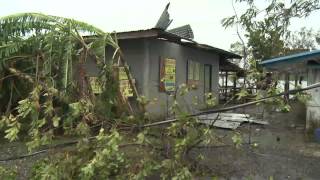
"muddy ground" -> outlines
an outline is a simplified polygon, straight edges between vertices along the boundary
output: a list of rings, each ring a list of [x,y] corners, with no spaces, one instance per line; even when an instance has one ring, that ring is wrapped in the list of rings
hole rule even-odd
[[[293,110],[289,113],[281,113],[271,109],[267,111],[261,107],[250,107],[242,109],[238,109],[237,112],[242,113],[248,113],[255,116],[262,117],[271,124],[265,126],[252,124],[244,124],[236,130],[242,134],[243,144],[238,150],[232,145],[231,138],[234,135],[235,131],[217,129],[212,130],[219,135],[226,144],[232,146],[227,146],[204,148],[198,148],[191,152],[194,154],[201,152],[205,158],[201,164],[215,173],[199,179],[212,179],[212,175],[220,179],[298,179],[320,179],[320,143],[316,143],[310,134],[305,134],[305,109],[302,104],[292,103]],[[36,156],[31,158],[13,161],[6,163],[0,162],[0,165],[9,166],[18,168],[20,179],[26,179],[31,164],[38,159],[45,156],[45,153],[40,156]],[[0,159],[20,154],[24,154],[26,150],[22,143],[14,142],[0,145]],[[248,144],[249,142],[257,144],[256,148]]]
[[[265,126],[250,124],[244,124],[236,130],[242,134],[243,138],[243,146],[237,149],[233,146],[207,148],[199,149],[206,157],[204,164],[213,170],[220,179],[309,179],[320,179],[320,144],[315,141],[312,134],[305,133],[305,110],[304,105],[296,103],[291,103],[293,110],[289,113],[282,113],[270,109],[263,112],[262,107],[250,107],[238,110],[239,113],[248,113],[257,116],[262,117],[271,124]],[[230,139],[234,135],[235,131],[216,130],[217,134],[223,137],[226,144],[230,143]],[[256,147],[246,144],[247,142],[255,143]]]

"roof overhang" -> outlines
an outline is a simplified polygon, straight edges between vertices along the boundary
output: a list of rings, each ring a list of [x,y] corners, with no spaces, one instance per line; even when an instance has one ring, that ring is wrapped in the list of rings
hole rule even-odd
[[[118,40],[134,39],[147,38],[155,38],[159,36],[159,30],[157,29],[149,29],[145,30],[132,31],[120,32],[116,32],[111,34],[115,35]]]
[[[201,50],[207,51],[207,52],[219,54],[221,56],[225,59],[229,59],[233,58],[235,59],[239,59],[243,58],[241,56],[231,52],[204,44],[197,43],[197,42],[191,39],[181,37],[175,34],[165,31],[161,29],[151,28],[153,29],[150,29],[134,31],[121,32],[113,33],[115,35],[118,40],[136,39],[147,38],[156,38],[161,40],[165,40],[179,44],[185,46],[192,48],[195,48]]]
[[[269,59],[261,62],[260,65],[269,70],[274,71],[290,71],[294,72],[303,71],[307,68],[311,67],[315,68],[316,67],[320,67],[320,50],[314,50],[312,51],[304,52],[286,56]]]

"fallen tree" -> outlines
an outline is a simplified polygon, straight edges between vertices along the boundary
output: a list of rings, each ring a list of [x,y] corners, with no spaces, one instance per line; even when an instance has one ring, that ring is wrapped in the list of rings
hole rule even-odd
[[[16,15],[0,18],[0,95],[0,107],[1,111],[0,129],[4,132],[4,136],[9,142],[16,141],[24,135],[29,154],[7,158],[0,161],[5,162],[29,157],[48,152],[47,156],[33,165],[31,177],[35,179],[114,179],[118,178],[141,179],[157,174],[165,179],[191,179],[202,170],[194,167],[195,160],[188,159],[188,152],[199,145],[204,146],[216,145],[219,140],[208,126],[200,126],[196,116],[203,114],[222,112],[263,102],[284,95],[280,94],[240,105],[202,112],[195,114],[180,111],[179,104],[172,105],[171,111],[178,118],[154,122],[143,113],[134,116],[130,114],[130,110],[123,112],[125,101],[119,93],[118,87],[117,66],[126,64],[115,39],[109,34],[99,29],[85,23],[65,18],[34,13],[25,13]],[[87,77],[85,62],[92,58],[100,69],[99,76],[99,82],[103,87],[100,95],[96,96],[93,92]],[[115,50],[113,62],[105,61],[105,46],[112,46]],[[71,137],[77,139],[64,143],[56,143],[59,137]],[[144,109],[145,104],[140,97],[140,106]],[[301,92],[308,89],[299,89],[290,93]],[[131,74],[126,67],[126,72],[129,78]],[[319,87],[317,83],[309,89]],[[139,98],[138,94],[135,89],[136,98]],[[90,36],[82,36],[86,33]]]
[[[284,92],[273,95],[272,96],[264,97],[260,99],[250,102],[228,107],[206,111],[204,111],[197,113],[188,115],[183,117],[183,118],[190,117],[196,117],[202,115],[210,114],[215,113],[219,113],[237,109],[249,106],[256,105],[256,104],[271,100],[275,98],[283,96],[287,93],[291,94],[295,94],[303,92],[320,87],[320,83],[316,83],[316,84],[311,85],[304,88],[295,89],[288,92]],[[9,157],[4,159],[0,159],[0,162],[4,162],[16,160],[30,157],[38,155],[44,153],[48,153],[48,152],[58,148],[65,148],[65,147],[77,145],[80,141],[81,140],[73,140],[75,141],[70,141],[65,143],[57,144],[53,146],[28,154],[17,156]],[[171,119],[157,122],[143,125],[134,125],[129,128],[130,130],[135,129],[135,131],[143,131],[144,128],[155,127],[172,123],[179,121],[182,118],[173,118],[175,119]],[[131,146],[152,147],[147,144],[139,143],[130,143],[128,144],[121,144],[120,143],[119,148],[125,148],[123,147]],[[195,147],[206,148],[206,147],[210,148],[210,146],[198,146],[202,140],[201,138],[196,144],[189,148],[188,151],[192,150],[190,148],[197,148]],[[88,137],[87,140],[97,140],[98,136],[91,136],[93,137]],[[214,146],[215,148],[228,146],[230,145],[221,145],[219,146]],[[158,148],[159,152],[164,150],[162,148]]]

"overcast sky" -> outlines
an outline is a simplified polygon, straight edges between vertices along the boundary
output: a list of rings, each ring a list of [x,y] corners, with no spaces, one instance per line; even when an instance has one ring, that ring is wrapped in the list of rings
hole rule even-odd
[[[108,32],[115,31],[124,31],[146,29],[154,27],[165,6],[170,0],[80,0],[0,0],[0,16],[4,16],[21,12],[39,12],[47,14],[68,17],[83,21],[96,26]],[[196,41],[229,50],[230,44],[238,40],[235,29],[229,29],[225,30],[221,25],[221,20],[225,17],[233,15],[231,0],[171,0],[171,4],[169,10],[170,15],[173,20],[173,22],[168,29],[188,24],[192,25]],[[305,19],[294,20],[292,24],[292,29],[299,29],[304,26],[311,27],[316,30],[320,30],[320,12],[315,12],[309,18]],[[237,11],[241,12],[246,9],[244,5],[236,4]]]

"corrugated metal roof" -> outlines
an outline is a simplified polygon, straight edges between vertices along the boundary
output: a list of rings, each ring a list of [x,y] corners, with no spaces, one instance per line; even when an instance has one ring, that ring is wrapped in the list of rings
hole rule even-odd
[[[311,60],[315,58],[320,58],[320,50],[314,50],[312,51],[304,52],[291,55],[279,57],[271,59],[266,60],[261,62],[260,64],[263,66],[271,66],[285,63],[289,64],[294,63],[298,63],[296,62]]]
[[[170,5],[170,3],[168,3],[165,8],[158,21],[156,25],[155,24],[155,28],[157,28],[165,30],[169,27],[173,20],[169,18],[171,17],[170,16],[168,12],[168,9]]]
[[[181,37],[190,38],[188,39],[193,39],[194,37],[193,31],[190,25],[188,25],[190,24],[186,25],[172,29],[171,29],[167,31],[173,34],[175,34]]]
[[[203,50],[216,53],[221,55],[225,58],[232,58],[239,59],[242,57],[241,56],[231,52],[211,46],[209,45],[197,43],[197,42],[191,39],[179,36],[175,34],[165,31],[161,29],[152,28],[152,29],[141,30],[122,32],[117,32],[116,35],[117,39],[121,40],[130,39],[151,38],[163,38],[169,41],[186,46]],[[186,40],[186,42],[180,41],[182,40]]]

